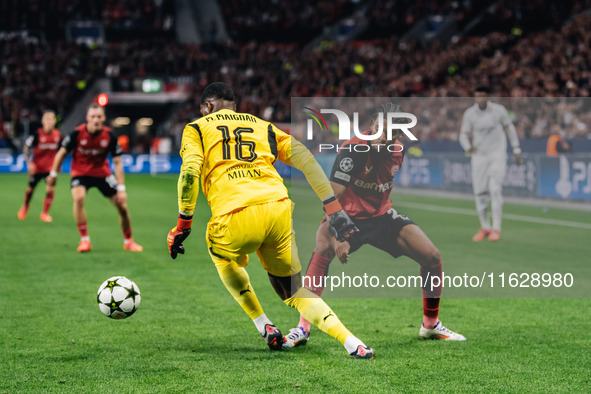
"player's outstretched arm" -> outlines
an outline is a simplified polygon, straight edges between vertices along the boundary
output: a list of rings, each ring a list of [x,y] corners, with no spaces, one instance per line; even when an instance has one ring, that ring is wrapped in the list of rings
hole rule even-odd
[[[126,189],[125,185],[124,172],[121,156],[114,156],[113,159],[115,177],[117,181],[117,191],[118,197],[121,202],[125,202],[127,199]]]
[[[177,225],[170,230],[167,237],[167,242],[169,249],[169,253],[173,259],[176,259],[177,255],[185,253],[183,242],[189,235],[191,231],[192,221],[192,216],[186,216],[179,213],[179,217],[177,221]]]
[[[471,154],[476,152],[476,148],[473,146],[472,139],[473,141],[472,125],[469,119],[469,110],[466,110],[463,116],[462,123],[460,130],[459,139],[460,144],[464,150],[467,154]]]
[[[336,240],[333,240],[331,244],[335,254],[339,261],[343,264],[347,264],[348,262],[351,245],[349,241],[353,239],[349,238],[342,242]],[[335,196],[338,200],[344,193],[346,189],[346,186],[331,181],[330,183],[333,190],[334,190]],[[330,235],[330,231],[327,222],[326,232]]]
[[[34,137],[33,136],[29,136],[26,141],[23,150],[23,154],[25,158],[27,164],[27,168],[29,175],[33,175],[35,171],[35,166],[33,161],[32,160],[31,150],[32,142]]]
[[[57,175],[60,171],[64,160],[68,152],[65,147],[61,147],[58,151],[54,159],[53,165],[48,177],[46,178],[46,182],[48,186],[55,186]]]
[[[501,115],[500,120],[501,124],[513,151],[514,159],[517,165],[522,165],[522,160],[521,151],[518,136],[515,127],[513,124],[505,107],[500,106]]]
[[[280,159],[287,164],[303,172],[308,182],[323,203],[325,211],[329,217],[329,230],[334,238],[342,242],[351,237],[359,231],[357,227],[343,209],[336,197],[329,181],[323,170],[309,150],[302,144],[290,136],[277,129],[280,133],[278,147]]]
[[[184,240],[188,237],[191,231],[193,215],[199,190],[199,179],[203,162],[203,158],[202,141],[195,128],[191,126],[187,126],[184,131],[181,146],[180,154],[183,161],[177,185],[179,213],[176,226],[169,231],[167,238],[169,253],[174,260],[178,254],[184,254],[185,250],[183,244]]]

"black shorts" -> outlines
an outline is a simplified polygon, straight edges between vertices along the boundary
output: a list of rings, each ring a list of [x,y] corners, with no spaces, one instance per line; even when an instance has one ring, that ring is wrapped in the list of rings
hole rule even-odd
[[[105,197],[109,198],[117,194],[117,182],[113,174],[105,178],[86,176],[78,176],[71,179],[71,187],[84,186],[87,190],[93,187],[97,187],[100,191]]]
[[[46,178],[49,174],[50,173],[36,173],[38,174],[33,174],[33,175],[29,177],[29,179],[28,183],[30,187],[35,188],[36,186],[41,180]]]
[[[415,224],[410,218],[397,212],[395,209],[392,208],[384,214],[378,217],[366,219],[353,219],[353,220],[361,232],[351,244],[350,254],[354,252],[364,245],[368,244],[386,252],[395,258],[399,257],[403,254],[398,248],[396,240],[403,227],[410,224]]]

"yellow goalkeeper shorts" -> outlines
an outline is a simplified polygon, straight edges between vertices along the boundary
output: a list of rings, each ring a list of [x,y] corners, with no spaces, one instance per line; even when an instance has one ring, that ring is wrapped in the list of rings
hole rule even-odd
[[[286,277],[298,274],[301,270],[294,233],[292,227],[292,214],[293,204],[288,198],[283,200],[270,202],[249,206],[237,211],[211,218],[208,224],[206,237],[211,257],[216,264],[227,264],[228,260],[234,262],[241,267],[246,267],[249,261],[248,254],[256,251],[259,258],[265,270],[274,276]]]

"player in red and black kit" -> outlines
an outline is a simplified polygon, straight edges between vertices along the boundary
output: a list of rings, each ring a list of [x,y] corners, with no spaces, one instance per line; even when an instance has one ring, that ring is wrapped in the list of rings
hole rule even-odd
[[[142,247],[133,241],[130,218],[127,207],[127,196],[125,190],[123,165],[120,156],[122,152],[116,137],[104,123],[106,119],[104,108],[97,105],[92,105],[87,109],[86,123],[79,126],[69,135],[64,138],[54,161],[52,169],[48,178],[48,183],[53,183],[66,155],[72,151],[71,178],[71,190],[74,202],[74,215],[81,238],[78,248],[78,252],[87,252],[91,250],[91,245],[87,230],[87,218],[84,203],[88,188],[97,187],[117,208],[124,237],[124,249],[137,252],[142,251]],[[112,174],[107,157],[110,153],[112,157],[115,171],[115,175]]]
[[[42,127],[26,139],[23,152],[26,158],[29,176],[28,181],[28,186],[25,192],[25,196],[24,203],[18,212],[18,218],[23,221],[26,218],[33,193],[37,185],[42,179],[46,179],[49,174],[62,137],[60,131],[55,128],[56,122],[56,116],[54,111],[50,110],[44,110],[42,117]],[[54,197],[54,185],[50,185],[46,180],[46,195],[44,200],[42,212],[39,219],[44,222],[52,222],[52,217],[48,214]]]
[[[419,263],[422,278],[437,276],[441,279],[442,271],[442,263],[438,249],[418,226],[411,220],[394,209],[389,198],[393,185],[393,178],[401,167],[404,155],[401,142],[396,138],[401,137],[401,132],[392,135],[394,143],[387,140],[386,133],[387,127],[384,121],[382,137],[369,142],[355,137],[342,145],[331,172],[331,184],[341,205],[360,230],[358,234],[349,241],[339,242],[332,238],[325,217],[322,221],[316,235],[315,249],[306,274],[312,285],[323,283],[322,279],[327,275],[329,264],[336,255],[342,263],[347,263],[350,253],[356,252],[363,244],[369,244],[386,252],[395,258],[405,255]],[[465,337],[444,327],[438,320],[439,304],[441,293],[441,287],[432,289],[425,287],[421,290],[423,294],[423,320],[419,335],[424,338],[463,341]],[[297,328],[291,329],[284,346],[292,347],[306,343],[309,337],[310,323],[301,316]],[[389,103],[381,106],[372,117],[372,128],[362,134],[376,134],[379,125],[376,121],[378,113],[383,113],[386,120],[386,113],[401,112],[400,106]],[[308,289],[320,296],[325,287],[314,287]]]

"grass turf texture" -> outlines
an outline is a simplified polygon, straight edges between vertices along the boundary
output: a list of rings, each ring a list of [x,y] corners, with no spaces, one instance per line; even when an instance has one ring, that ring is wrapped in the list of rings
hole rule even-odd
[[[329,304],[352,331],[377,350],[375,360],[352,360],[337,341],[314,329],[308,346],[281,352],[270,352],[246,315],[225,290],[206,251],[204,236],[209,211],[201,195],[192,234],[185,244],[188,253],[174,261],[168,256],[164,238],[176,219],[176,177],[127,176],[130,209],[136,241],[144,246],[144,253],[124,252],[116,210],[94,189],[89,192],[86,206],[93,252],[77,254],[78,235],[73,219],[67,176],[60,176],[52,212],[54,223],[41,223],[38,218],[44,193],[42,184],[36,191],[27,220],[20,222],[16,216],[26,185],[25,175],[1,175],[0,220],[3,234],[0,253],[0,392],[99,392],[244,391],[465,391],[498,391],[521,392],[541,391],[586,392],[591,386],[591,341],[586,331],[591,325],[590,299],[477,299],[459,298],[442,300],[441,321],[469,338],[464,344],[420,340],[421,304],[420,298],[330,298]],[[477,228],[477,218],[408,208],[401,210],[421,226],[441,250],[445,267],[492,266],[498,271],[515,261],[538,261],[559,271],[563,260],[587,265],[589,230],[507,221],[500,244],[471,244],[470,237]],[[114,275],[126,275],[137,283],[143,295],[140,309],[131,318],[115,322],[101,314],[96,303],[96,291],[103,280]],[[285,332],[296,324],[298,315],[275,295],[256,257],[252,257],[248,270],[257,293],[268,316]],[[292,193],[298,205],[296,227],[301,258],[305,266],[310,256],[321,207],[299,184]],[[507,205],[505,212],[590,223],[591,214],[552,209],[543,214],[540,208]],[[394,198],[402,203],[408,201],[472,209],[473,202],[403,195]],[[387,255],[369,248],[363,257],[392,261]],[[401,257],[391,267],[407,267],[416,274],[417,266]],[[363,265],[362,259],[354,254],[348,266]],[[335,262],[330,270],[340,270]]]

